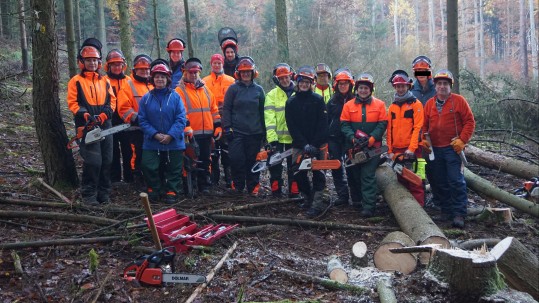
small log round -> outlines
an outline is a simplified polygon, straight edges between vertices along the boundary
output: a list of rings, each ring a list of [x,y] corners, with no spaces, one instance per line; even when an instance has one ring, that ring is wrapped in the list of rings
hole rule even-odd
[[[365,243],[360,241],[355,243],[352,248],[351,257],[351,263],[352,267],[357,269],[368,266],[368,262],[367,247]]]
[[[389,278],[380,278],[377,282],[377,290],[379,297],[381,303],[396,303],[398,302],[396,298],[395,293],[392,288],[391,285]]]
[[[414,241],[408,236],[405,233],[396,231],[388,234],[382,241],[375,253],[373,258],[375,267],[383,271],[397,271],[408,274],[414,271],[417,265],[417,253],[405,253],[395,254],[390,252],[389,249],[396,248],[409,247],[415,245]]]
[[[331,280],[339,282],[345,284],[348,280],[348,276],[340,260],[337,256],[333,255],[328,258],[330,259],[329,260],[327,266],[327,271],[329,276]]]

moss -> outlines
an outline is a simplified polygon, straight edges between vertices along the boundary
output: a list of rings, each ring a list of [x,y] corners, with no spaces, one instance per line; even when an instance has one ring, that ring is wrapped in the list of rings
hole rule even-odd
[[[462,236],[467,234],[468,233],[464,230],[458,229],[446,229],[442,231],[446,236],[451,237],[457,237]]]

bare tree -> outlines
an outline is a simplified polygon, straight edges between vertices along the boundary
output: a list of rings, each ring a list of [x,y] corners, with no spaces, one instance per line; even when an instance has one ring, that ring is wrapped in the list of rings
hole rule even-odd
[[[120,26],[120,35],[121,49],[125,57],[128,66],[132,64],[133,57],[132,52],[131,32],[131,28],[129,20],[129,0],[119,0],[118,3],[119,18]]]
[[[535,82],[539,84],[539,76],[538,55],[539,57],[538,50],[538,44],[535,19],[534,2],[535,0],[528,0],[529,5],[530,27],[530,42],[532,54],[532,62],[533,78]],[[538,95],[539,93],[539,86],[538,88]]]
[[[9,8],[8,1],[3,0],[5,1],[0,1],[0,10],[2,14],[1,18],[1,22],[2,32],[4,38],[10,38],[11,34],[10,21],[9,23],[10,18],[9,13]]]
[[[0,37],[4,37],[4,18],[6,17],[3,17],[3,7],[4,9],[3,5],[0,5]]]
[[[519,34],[520,48],[519,55],[521,71],[521,77],[524,82],[528,83],[529,79],[528,64],[527,39],[526,38],[527,34],[526,21],[527,21],[526,14],[527,12],[525,4],[525,0],[519,0]]]
[[[419,13],[419,0],[414,0],[414,4],[415,20],[414,28],[415,32],[415,48],[416,52],[418,51],[420,39],[419,38],[419,26],[420,22]]]
[[[72,0],[64,0],[64,6],[66,30],[66,37],[68,56],[69,75],[72,77],[77,73],[77,67],[76,56],[77,48],[75,38],[75,34],[73,20],[73,9]]]
[[[24,0],[20,0],[18,1],[19,9],[19,21],[20,35],[20,39],[22,58],[22,70],[23,74],[28,74],[28,51],[26,31],[25,20],[25,15],[24,10],[25,12]]]
[[[399,5],[398,4],[398,0],[394,0],[393,13],[393,21],[394,31],[395,45],[398,49],[400,45],[399,29],[398,24],[398,13],[397,13],[399,9],[398,10]]]
[[[478,4],[479,0],[471,0],[473,1],[474,9],[474,52],[475,58],[479,58],[479,11]]]
[[[446,4],[447,16],[447,67],[453,74],[455,81],[452,90],[459,94],[459,46],[458,23],[458,0],[447,0]]]
[[[74,1],[73,10],[73,15],[75,34],[75,41],[76,49],[80,46],[81,36],[80,12],[80,0],[72,0]]]
[[[484,36],[484,30],[483,9],[483,0],[479,0],[479,20],[480,24],[479,35],[480,57],[479,59],[480,61],[480,76],[483,80],[484,79],[485,75],[485,57]]]
[[[158,24],[157,11],[157,1],[155,0],[153,0],[153,10],[154,26],[154,30],[155,36],[154,38],[156,42],[157,56],[159,58],[161,58],[161,51],[160,40]]]
[[[55,28],[55,0],[31,0],[32,12],[38,12],[33,17],[32,35],[33,75],[32,79],[33,85],[32,95],[35,127],[45,169],[45,177],[48,183],[53,185],[75,187],[78,183],[78,178],[74,161],[72,154],[66,147],[68,140],[60,112],[59,95],[58,52]]]
[[[106,38],[105,13],[104,15],[104,0],[95,0],[96,16],[96,35],[97,37],[101,42],[103,46],[102,49],[102,54],[107,54],[108,50]]]
[[[279,55],[279,59],[284,62],[288,62],[289,60],[288,30],[287,11],[286,4],[286,0],[275,0],[276,25],[277,29],[277,35]]]
[[[428,19],[429,29],[429,42],[431,50],[434,49],[434,44],[435,38],[434,40],[435,32],[435,26],[434,11],[434,7],[433,0],[429,0],[428,3],[429,15]]]
[[[188,1],[189,0],[184,0],[184,7],[186,23],[187,41],[187,42],[189,57],[193,57],[194,55],[194,53],[192,43],[192,35],[189,12]]]

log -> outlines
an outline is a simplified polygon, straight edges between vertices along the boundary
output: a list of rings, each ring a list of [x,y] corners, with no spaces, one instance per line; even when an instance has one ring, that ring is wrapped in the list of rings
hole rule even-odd
[[[368,266],[368,262],[367,247],[365,243],[360,241],[355,243],[352,248],[351,255],[351,264],[353,268],[359,269],[363,267],[367,267]]]
[[[537,176],[539,170],[539,166],[522,161],[510,158],[494,153],[485,151],[472,145],[468,145],[465,151],[468,161],[489,168],[501,171],[527,180]]]
[[[534,299],[539,300],[539,262],[537,256],[529,250],[518,240],[512,237],[506,237],[491,250],[491,253],[499,256],[498,263],[498,267],[503,274],[507,283],[513,288],[530,294]]]
[[[275,270],[290,277],[294,279],[303,280],[312,283],[316,283],[321,285],[329,289],[338,290],[345,290],[350,291],[357,295],[367,292],[367,289],[362,287],[349,284],[345,284],[327,279],[318,277],[311,275],[298,272],[283,268],[276,268]]]
[[[331,257],[330,255],[327,265],[327,273],[331,280],[336,281],[340,283],[346,284],[348,281],[348,276],[340,260],[336,255],[332,255]]]
[[[398,302],[396,298],[395,294],[391,286],[391,282],[390,282],[389,278],[387,278],[381,277],[377,282],[377,290],[379,297],[381,303],[396,303]]]
[[[121,207],[115,207],[110,205],[100,206],[92,206],[77,204],[67,205],[69,204],[63,203],[44,201],[36,201],[19,199],[1,198],[0,196],[0,204],[20,205],[24,206],[37,207],[56,208],[67,209],[79,209],[97,211],[117,213],[125,213],[136,214],[144,212],[142,209],[129,208]]]
[[[387,165],[381,165],[376,172],[376,176],[378,187],[382,191],[384,199],[388,204],[402,231],[410,237],[415,243],[420,245],[431,244],[440,244],[446,248],[450,248],[450,243],[443,233],[424,210],[417,202],[408,190],[397,181],[396,173]],[[418,258],[422,264],[427,264],[430,257],[429,253],[421,253]]]
[[[484,245],[485,245],[490,248],[494,247],[496,245],[502,240],[498,239],[492,238],[487,238],[485,239],[475,239],[469,240],[462,242],[457,242],[453,243],[452,241],[452,246],[457,247],[464,250],[471,250],[475,249],[480,248]]]
[[[38,219],[51,220],[72,222],[83,223],[91,223],[99,225],[109,225],[118,223],[117,220],[99,217],[93,216],[68,214],[64,213],[52,212],[30,211],[0,211],[0,218],[21,218]]]
[[[493,221],[496,223],[501,223],[499,222],[507,223],[511,223],[513,220],[513,216],[510,208],[493,208],[487,207],[481,214],[477,215],[476,220],[481,221]]]
[[[413,240],[409,236],[402,232],[397,231],[388,234],[382,241],[374,254],[374,263],[375,267],[383,271],[397,271],[405,274],[409,274],[415,270],[417,263],[418,253],[407,253],[395,254],[390,251],[390,249],[414,246],[415,244]]]
[[[69,205],[71,205],[73,204],[71,200],[66,197],[55,189],[49,185],[41,178],[37,178],[37,181],[41,183],[44,187],[48,189],[61,199],[63,201]]]
[[[531,215],[535,217],[539,217],[539,204],[535,204],[529,201],[518,197],[507,192],[502,190],[488,181],[475,174],[468,169],[464,167],[464,175],[467,186],[471,189],[477,192],[485,195],[495,199],[505,204],[507,204],[523,212]]]
[[[86,244],[105,243],[123,239],[119,236],[112,236],[110,237],[84,238],[72,239],[74,238],[65,239],[47,240],[26,242],[6,243],[0,244],[0,249],[11,249],[32,248],[52,246],[62,246],[77,245]]]

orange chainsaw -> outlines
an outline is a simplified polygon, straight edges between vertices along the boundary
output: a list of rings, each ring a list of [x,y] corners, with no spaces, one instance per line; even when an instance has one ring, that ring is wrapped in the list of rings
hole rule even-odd
[[[404,179],[417,186],[422,186],[423,182],[421,177],[408,168],[407,165],[413,166],[411,165],[418,160],[415,157],[411,158],[405,158],[405,154],[396,154],[393,160],[389,158],[386,160],[392,169]]]

